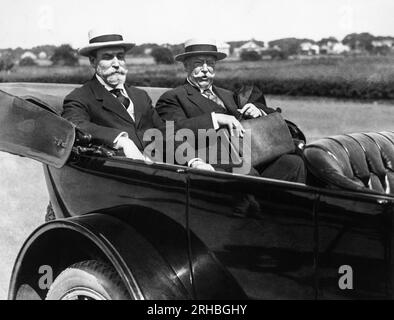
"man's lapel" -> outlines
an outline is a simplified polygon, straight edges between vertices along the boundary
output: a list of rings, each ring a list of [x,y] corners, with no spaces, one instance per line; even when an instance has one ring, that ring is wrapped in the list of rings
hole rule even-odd
[[[215,111],[223,110],[223,108],[217,105],[217,104],[203,96],[198,90],[188,83],[187,82],[184,86],[185,90],[186,90],[188,99],[195,105],[204,113],[209,113]]]
[[[97,100],[101,102],[102,107],[115,113],[122,118],[127,121],[133,124],[133,120],[123,105],[101,85],[98,81],[95,76],[91,81],[91,88],[94,93]]]
[[[215,86],[212,87],[214,92],[222,101],[226,107],[229,112],[237,118],[240,115],[238,111],[237,110],[238,108],[234,100],[233,94],[232,93],[228,91]]]

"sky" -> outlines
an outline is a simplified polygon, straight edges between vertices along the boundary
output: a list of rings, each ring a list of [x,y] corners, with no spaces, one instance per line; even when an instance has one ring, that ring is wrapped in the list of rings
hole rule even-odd
[[[394,0],[198,0],[193,1],[187,0],[1,0],[0,23],[0,48],[17,47],[30,48],[34,46],[48,44],[58,45],[67,43],[78,49],[88,42],[88,30],[95,28],[121,31],[126,39],[137,44],[148,43],[182,43],[189,38],[200,37],[211,38],[221,41],[230,41],[255,39],[268,42],[276,39],[288,37],[306,38],[318,40],[324,37],[333,36],[341,40],[349,33],[369,32],[375,35],[394,36]]]

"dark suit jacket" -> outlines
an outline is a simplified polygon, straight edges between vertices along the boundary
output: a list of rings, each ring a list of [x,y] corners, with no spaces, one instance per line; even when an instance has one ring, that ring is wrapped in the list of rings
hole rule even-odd
[[[189,128],[196,134],[198,129],[208,129],[213,128],[211,113],[223,113],[235,116],[238,120],[242,117],[237,110],[239,107],[235,99],[233,92],[219,87],[213,86],[213,90],[218,97],[222,100],[226,108],[225,109],[202,95],[199,90],[188,83],[173,89],[168,91],[160,97],[156,105],[156,109],[159,115],[165,120],[174,120],[176,129]],[[274,112],[274,110],[263,105],[255,103],[257,107],[268,113]]]
[[[135,123],[121,103],[99,83],[95,76],[93,79],[87,82],[81,87],[74,90],[64,99],[64,109],[62,116],[74,124],[84,132],[91,134],[94,141],[108,145],[113,147],[113,142],[118,135],[124,131],[128,133],[129,137],[137,146],[142,151],[146,144],[143,140],[144,131],[153,127],[162,128],[165,124],[152,106],[152,101],[145,91],[132,87],[124,86],[127,92],[134,105]]]

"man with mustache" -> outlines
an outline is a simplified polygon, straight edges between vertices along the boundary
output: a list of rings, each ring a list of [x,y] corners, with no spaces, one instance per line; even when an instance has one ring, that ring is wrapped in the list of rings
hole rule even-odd
[[[125,58],[126,52],[132,48],[134,44],[124,41],[122,35],[109,31],[101,32],[93,29],[89,34],[89,45],[79,49],[79,54],[89,57],[90,64],[95,72],[94,76],[81,87],[76,89],[65,97],[62,116],[74,124],[84,132],[92,136],[93,141],[118,149],[122,149],[127,158],[146,160],[146,158],[142,153],[148,142],[143,141],[144,131],[153,128],[164,128],[165,124],[153,107],[151,99],[145,91],[134,87],[125,85],[127,71]],[[192,167],[203,169],[214,170],[211,166],[198,159],[193,159],[189,162]]]
[[[176,56],[175,60],[183,63],[187,76],[184,84],[163,94],[159,99],[156,105],[157,112],[165,120],[171,120],[175,122],[175,129],[187,128],[192,130],[197,135],[198,129],[218,129],[222,127],[228,128],[231,134],[243,136],[244,129],[238,120],[241,115],[243,119],[257,118],[276,111],[260,103],[249,103],[240,108],[234,98],[234,93],[214,85],[216,61],[226,58],[226,53],[218,52],[215,41],[206,39],[190,39],[185,44],[185,52]],[[295,154],[285,154],[269,164],[259,168],[252,168],[251,175],[257,174],[265,177],[297,182],[305,182],[305,169],[303,159]]]

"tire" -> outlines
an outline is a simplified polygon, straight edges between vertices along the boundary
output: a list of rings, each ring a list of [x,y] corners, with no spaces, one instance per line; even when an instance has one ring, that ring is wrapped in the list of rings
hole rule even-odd
[[[131,299],[117,272],[109,264],[94,260],[87,260],[72,265],[59,274],[59,275],[52,284],[46,296],[46,300],[124,300]]]

